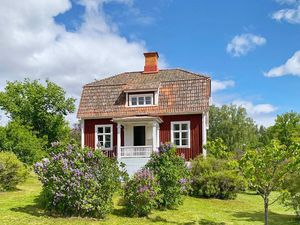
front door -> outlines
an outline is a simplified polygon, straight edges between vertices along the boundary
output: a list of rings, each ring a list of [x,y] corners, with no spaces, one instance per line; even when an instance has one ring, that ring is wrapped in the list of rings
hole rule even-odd
[[[134,126],[134,146],[145,146],[145,126]]]

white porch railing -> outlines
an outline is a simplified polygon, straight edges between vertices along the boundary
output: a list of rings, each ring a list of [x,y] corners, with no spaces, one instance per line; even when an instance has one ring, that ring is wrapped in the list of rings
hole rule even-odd
[[[153,150],[153,147],[151,146],[121,146],[120,149],[120,156],[121,158],[132,157],[137,157],[135,158],[144,157],[150,157],[151,154]]]

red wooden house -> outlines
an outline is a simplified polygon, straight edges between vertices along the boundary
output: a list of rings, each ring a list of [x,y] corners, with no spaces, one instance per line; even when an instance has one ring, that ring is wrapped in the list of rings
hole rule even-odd
[[[84,86],[79,107],[78,114],[82,127],[82,146],[86,146],[97,149],[99,148],[110,156],[117,157],[119,161],[124,161],[130,168],[128,170],[133,172],[147,162],[152,151],[156,151],[160,143],[165,142],[171,142],[177,145],[178,150],[178,154],[184,155],[187,160],[193,159],[200,154],[206,154],[205,149],[203,147],[206,142],[206,131],[208,127],[208,114],[211,91],[211,80],[209,77],[180,69],[167,69],[159,70],[157,65],[158,59],[158,52],[145,53],[145,62],[144,71],[122,73],[105,79],[95,81]]]

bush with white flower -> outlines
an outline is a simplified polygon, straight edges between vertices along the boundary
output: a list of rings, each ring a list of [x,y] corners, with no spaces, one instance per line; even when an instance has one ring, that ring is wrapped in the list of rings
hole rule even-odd
[[[71,216],[89,216],[99,218],[103,218],[111,211],[113,206],[112,197],[115,192],[120,186],[120,173],[118,167],[117,162],[107,157],[99,150],[92,150],[87,148],[83,149],[70,145],[63,151],[56,151],[59,153],[51,153],[49,159],[47,158],[35,164],[35,171],[43,185],[43,189],[40,198],[41,205],[51,212]],[[56,142],[52,147],[54,148],[59,146]]]

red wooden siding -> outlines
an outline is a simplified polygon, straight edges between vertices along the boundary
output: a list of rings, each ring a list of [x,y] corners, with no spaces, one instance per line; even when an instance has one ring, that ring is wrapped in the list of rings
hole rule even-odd
[[[160,125],[160,142],[164,143],[165,142],[171,142],[171,122],[176,121],[190,121],[190,148],[179,148],[176,152],[180,155],[184,155],[186,160],[192,159],[202,153],[202,117],[201,113],[196,115],[183,115],[161,116],[161,118],[163,121]],[[95,148],[95,126],[103,124],[113,124],[113,152],[109,152],[109,156],[113,156],[112,155],[116,156],[117,152],[117,124],[112,122],[111,123],[111,119],[87,119],[84,123],[84,135],[85,133],[84,142],[86,147]],[[124,146],[124,131],[122,127],[121,138],[121,145]]]
[[[89,147],[95,149],[95,126],[97,125],[112,124],[113,126],[113,152],[109,151],[104,151],[110,156],[116,156],[117,152],[117,124],[112,122],[111,123],[111,119],[88,119],[84,121],[84,142],[86,147]],[[122,128],[121,133],[121,143],[123,146],[124,138],[124,133]]]
[[[176,152],[180,155],[184,155],[186,160],[189,160],[194,158],[200,154],[202,154],[202,117],[201,113],[196,115],[179,115],[165,116],[161,116],[162,121],[164,122],[160,124],[160,142],[170,142],[171,140],[171,122],[178,121],[190,121],[190,148],[179,148]]]

